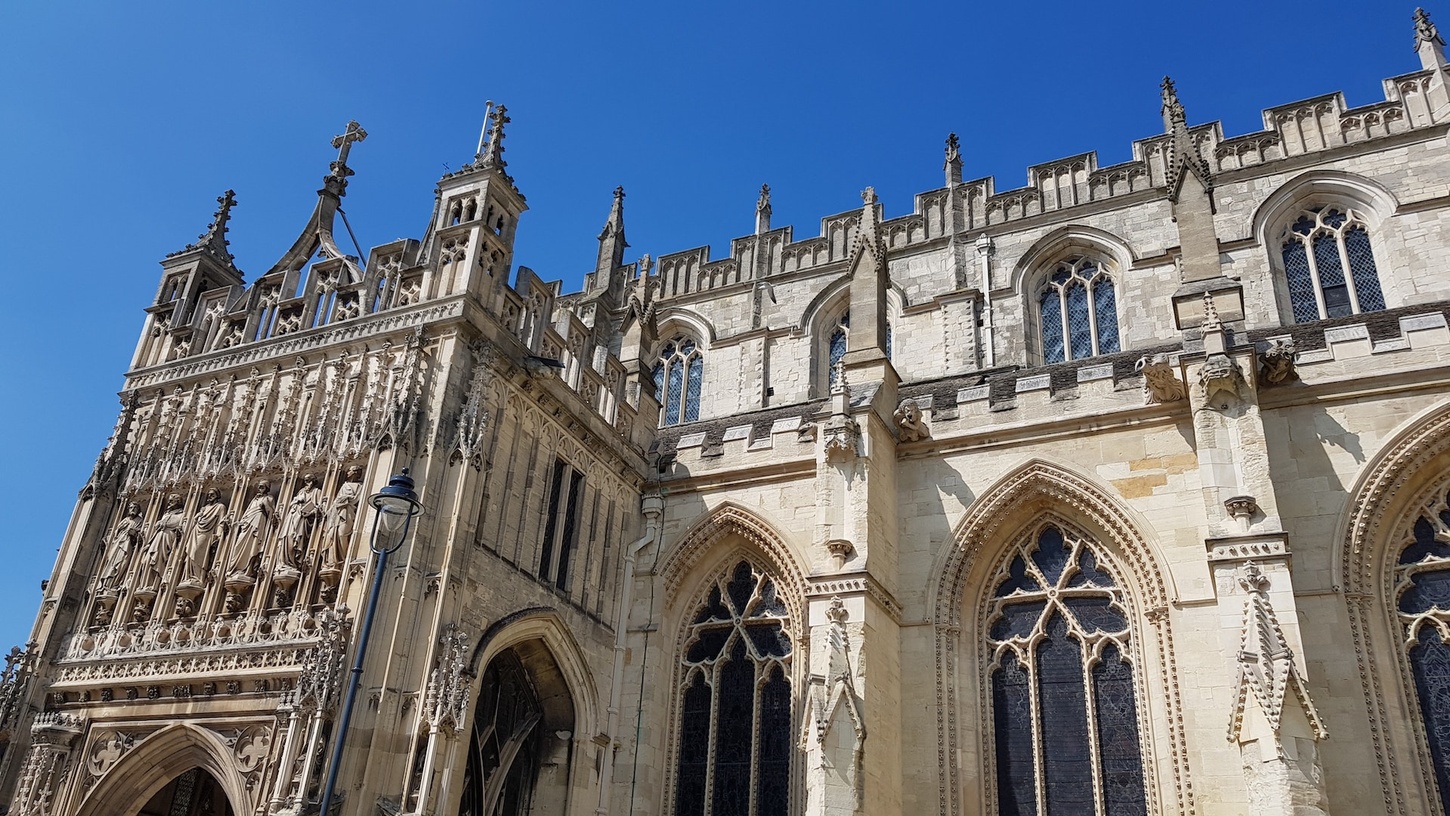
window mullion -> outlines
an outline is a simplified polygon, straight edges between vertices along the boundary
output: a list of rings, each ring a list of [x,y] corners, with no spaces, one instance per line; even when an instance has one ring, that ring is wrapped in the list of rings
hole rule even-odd
[[[754,660],[747,652],[746,659],[752,663],[754,674],[754,686],[752,702],[752,740],[750,766],[750,772],[748,778],[748,816],[757,816],[759,807],[758,798],[758,786],[760,751],[762,741],[761,730],[761,696],[763,688],[763,678],[768,677],[769,671],[762,671],[762,665]]]
[[[1320,318],[1324,319],[1328,317],[1327,308],[1324,297],[1323,288],[1317,267],[1317,263],[1313,249],[1313,239],[1319,230],[1314,230],[1309,235],[1302,238],[1307,263],[1309,270]]]
[[[1069,307],[1066,286],[1060,287],[1054,286],[1059,302],[1059,314],[1062,330],[1063,360],[1068,361],[1072,360]]]
[[[1346,231],[1352,226],[1354,222],[1348,220],[1335,232],[1336,246],[1341,260],[1341,264],[1350,298],[1352,313],[1357,314],[1361,313],[1359,300],[1354,278],[1354,270],[1350,263],[1344,236]]]
[[[1098,727],[1095,691],[1092,674],[1093,665],[1091,645],[1084,640],[1079,643],[1082,656],[1085,707],[1088,727],[1088,745],[1093,783],[1093,793],[1096,813],[1100,816],[1106,816],[1099,741],[1100,735]]]
[[[1022,655],[1027,674],[1027,683],[1032,729],[1032,741],[1037,813],[1041,816],[1047,816],[1046,801],[1045,766],[1042,726],[1042,711],[1035,646],[1040,640],[1042,623],[1049,615],[1049,611],[1044,611],[1037,624],[1037,629]]]
[[[1091,348],[1094,356],[1101,353],[1098,338],[1098,331],[1094,288],[1091,281],[1085,281],[1083,285],[1086,295]]]
[[[712,816],[714,794],[714,775],[718,745],[718,721],[721,693],[720,675],[723,661],[717,659],[709,668],[710,677],[708,683],[711,690],[711,701],[705,770],[705,783],[703,799],[703,816]],[[729,650],[730,644],[728,637],[726,643],[722,648],[722,654]]]

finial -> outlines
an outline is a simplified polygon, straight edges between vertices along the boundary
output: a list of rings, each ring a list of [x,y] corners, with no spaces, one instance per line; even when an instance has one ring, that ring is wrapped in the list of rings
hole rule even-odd
[[[1238,579],[1239,584],[1245,591],[1255,594],[1263,594],[1267,592],[1270,582],[1256,563],[1249,561],[1240,568]]]
[[[770,231],[770,221],[772,213],[772,207],[770,201],[770,188],[768,184],[762,184],[756,208],[756,226],[755,231],[757,235]]]
[[[481,154],[475,158],[480,167],[493,167],[501,170],[506,166],[506,162],[502,159],[504,131],[504,125],[512,120],[508,115],[506,106],[499,104],[489,112],[490,123],[488,140]]]
[[[207,230],[201,234],[196,242],[173,254],[178,255],[186,252],[198,250],[205,251],[224,263],[230,264],[235,260],[228,250],[229,242],[226,238],[231,208],[236,204],[235,193],[229,189],[216,199],[219,205]]]
[[[352,143],[364,141],[368,134],[359,124],[356,120],[351,120],[347,125],[344,133],[333,138],[331,144],[335,148],[339,150],[338,158],[330,164],[331,176],[342,181],[355,173],[346,165]]]
[[[1222,322],[1216,308],[1215,300],[1211,292],[1204,292],[1204,319],[1202,325],[1204,331],[1218,330],[1222,328]]]
[[[1416,8],[1413,16],[1415,24],[1415,48],[1418,50],[1422,43],[1429,43],[1444,46],[1445,42],[1439,34],[1437,28],[1430,18],[1429,14],[1422,8]]]
[[[1166,132],[1173,133],[1181,127],[1186,131],[1186,117],[1184,109],[1179,100],[1174,81],[1166,75],[1161,83],[1162,99],[1162,113]]]
[[[614,199],[618,202],[622,200],[625,196],[625,192],[623,187],[618,185],[613,192]]]
[[[835,363],[833,380],[831,391],[832,395],[840,395],[848,393],[848,385],[843,357]]]
[[[948,135],[945,145],[945,159],[943,167],[946,173],[946,180],[949,187],[960,183],[962,179],[962,162],[960,154],[960,143],[957,135],[953,132]]]
[[[874,205],[879,201],[873,186],[868,186],[862,191],[861,195],[863,202],[866,206]]]

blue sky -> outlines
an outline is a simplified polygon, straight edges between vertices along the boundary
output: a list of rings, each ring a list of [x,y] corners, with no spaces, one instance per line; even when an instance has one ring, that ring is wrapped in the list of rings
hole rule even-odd
[[[1175,78],[1191,124],[1220,119],[1230,135],[1259,130],[1262,108],[1341,89],[1353,106],[1382,100],[1380,79],[1418,69],[1412,44],[1411,3],[1375,1],[1315,11],[1301,3],[675,3],[345,3],[6,3],[0,10],[0,269],[9,300],[9,345],[0,410],[0,489],[13,511],[0,536],[8,568],[0,572],[0,652],[26,639],[77,495],[116,418],[118,390],[158,277],[160,257],[196,239],[224,189],[237,190],[230,246],[249,281],[281,257],[305,222],[333,151],[327,142],[354,118],[371,134],[350,156],[355,175],[344,206],[364,248],[424,232],[436,179],[472,156],[487,98],[507,103],[511,116],[505,158],[531,208],[520,224],[515,261],[574,290],[592,263],[614,186],[625,186],[629,259],[711,244],[722,257],[731,238],[750,232],[758,186],[772,185],[775,226],[794,224],[797,239],[816,235],[820,217],[860,206],[859,190],[874,184],[890,218],[910,212],[913,194],[941,186],[941,143],[950,130],[961,134],[966,177],[996,176],[998,190],[1023,185],[1028,165],[1095,149],[1103,165],[1130,159],[1131,141],[1160,132],[1158,82],[1166,72]]]

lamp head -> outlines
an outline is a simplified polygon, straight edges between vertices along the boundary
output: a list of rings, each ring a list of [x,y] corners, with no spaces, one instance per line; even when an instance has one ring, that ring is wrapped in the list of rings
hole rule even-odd
[[[374,535],[374,548],[391,551],[401,545],[411,519],[422,512],[423,507],[418,498],[409,470],[405,469],[390,478],[389,483],[370,498],[370,502],[377,512],[377,529]]]

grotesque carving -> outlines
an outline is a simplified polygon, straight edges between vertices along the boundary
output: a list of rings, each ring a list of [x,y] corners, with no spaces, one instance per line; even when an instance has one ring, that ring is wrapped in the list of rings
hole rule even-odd
[[[1260,356],[1259,380],[1261,384],[1268,386],[1283,384],[1299,379],[1295,368],[1298,352],[1292,338],[1275,340]]]
[[[1158,354],[1150,358],[1145,356],[1138,360],[1134,369],[1143,376],[1145,404],[1157,404],[1180,401],[1186,397],[1186,386],[1175,375],[1169,359],[1166,355]]]
[[[929,437],[929,430],[924,421],[921,409],[914,400],[908,399],[902,402],[894,413],[894,420],[897,427],[898,440],[903,443],[915,442]]]
[[[1199,372],[1199,384],[1203,391],[1205,402],[1212,407],[1224,408],[1239,398],[1238,388],[1242,375],[1235,363],[1226,354],[1209,355]]]

